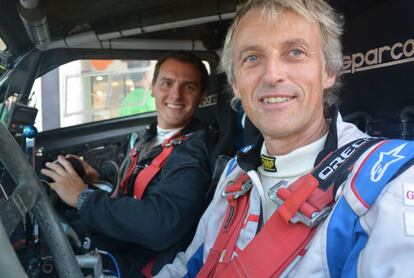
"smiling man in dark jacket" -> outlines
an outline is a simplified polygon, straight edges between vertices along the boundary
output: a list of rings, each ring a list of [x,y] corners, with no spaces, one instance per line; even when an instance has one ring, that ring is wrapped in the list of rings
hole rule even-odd
[[[194,229],[205,205],[205,196],[210,183],[209,155],[215,140],[214,135],[205,129],[201,123],[192,116],[205,95],[208,75],[206,68],[198,57],[193,54],[185,52],[171,52],[160,58],[156,66],[152,86],[152,95],[156,98],[157,122],[151,125],[138,139],[134,149],[130,153],[130,165],[119,186],[117,198],[111,198],[106,192],[90,190],[66,159],[60,155],[58,163],[46,163],[46,168],[41,172],[55,181],[49,184],[65,203],[78,209],[79,216],[92,230],[98,233],[93,239],[99,248],[105,248],[114,253],[119,261],[124,277],[136,277],[141,273],[141,269],[151,261],[155,264],[150,268],[154,274],[191,240]],[[98,174],[90,165],[82,161],[86,176],[90,178],[97,178]],[[161,165],[159,171],[153,170],[157,165]]]

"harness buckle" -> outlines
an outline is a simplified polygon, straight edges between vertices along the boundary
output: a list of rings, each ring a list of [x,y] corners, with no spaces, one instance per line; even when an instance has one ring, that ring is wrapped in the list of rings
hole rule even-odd
[[[326,207],[318,211],[313,212],[310,218],[306,216],[299,211],[298,210],[295,214],[289,221],[290,222],[294,224],[300,222],[304,224],[310,228],[312,228],[316,226],[324,220],[329,214],[332,208],[331,206],[326,206]],[[283,180],[282,180],[272,187],[269,190],[268,194],[271,200],[277,204],[278,208],[284,203],[284,200],[283,200],[277,196],[277,192],[281,187],[286,188],[288,183],[287,181]]]
[[[169,147],[181,144],[184,140],[181,138],[176,138],[174,139],[173,139],[170,141],[164,144],[165,147]]]
[[[225,189],[222,193],[222,197],[226,198],[227,200],[230,195],[232,198],[232,200],[235,200],[244,195],[253,187],[253,183],[252,183],[251,179],[246,180],[248,181],[243,182],[243,183],[238,191],[228,192]]]
[[[316,226],[324,220],[329,214],[331,210],[331,206],[327,206],[321,210],[313,213],[312,214],[311,218],[309,218],[304,215],[300,212],[298,211],[290,221],[292,223],[296,223],[301,222],[311,228],[315,227]]]

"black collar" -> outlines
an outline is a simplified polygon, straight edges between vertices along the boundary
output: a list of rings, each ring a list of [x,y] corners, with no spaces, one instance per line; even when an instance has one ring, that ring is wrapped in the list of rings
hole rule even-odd
[[[261,150],[264,140],[262,135],[260,135],[256,143],[252,147],[252,148],[245,152],[241,151],[237,151],[237,162],[239,166],[243,171],[247,172],[251,170],[256,170],[261,164]],[[337,149],[338,145],[338,135],[336,122],[338,117],[338,110],[336,106],[332,109],[328,135],[323,150],[319,153],[315,161],[314,165],[316,165],[324,158],[330,153]]]
[[[337,106],[335,106],[331,114],[329,129],[328,135],[323,149],[318,155],[315,161],[315,167],[320,162],[329,154],[334,151],[338,148],[338,137],[337,124],[338,116],[339,112]]]

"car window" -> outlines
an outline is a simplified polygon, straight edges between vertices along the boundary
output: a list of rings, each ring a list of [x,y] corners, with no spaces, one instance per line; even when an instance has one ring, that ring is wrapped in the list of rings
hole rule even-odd
[[[36,128],[41,131],[122,117],[131,115],[155,112],[155,100],[151,95],[150,86],[156,60],[76,60],[63,65],[56,69],[36,79],[33,86],[29,105],[34,106],[39,110],[35,124]],[[209,72],[210,68],[208,62],[204,61]]]
[[[155,102],[151,94],[150,85],[152,78],[152,74],[156,61],[152,60],[77,60],[63,65],[56,69],[38,78],[35,82],[32,90],[33,94],[31,101],[39,110],[39,114],[36,120],[36,126],[39,131],[44,130],[70,126],[131,115],[151,112],[155,111]]]

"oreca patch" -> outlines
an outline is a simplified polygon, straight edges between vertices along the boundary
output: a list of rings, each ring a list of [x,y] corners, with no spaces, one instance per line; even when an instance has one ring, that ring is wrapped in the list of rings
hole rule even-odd
[[[272,157],[265,155],[262,154],[261,157],[262,165],[264,170],[270,172],[277,172],[277,169],[275,163],[275,157]]]

